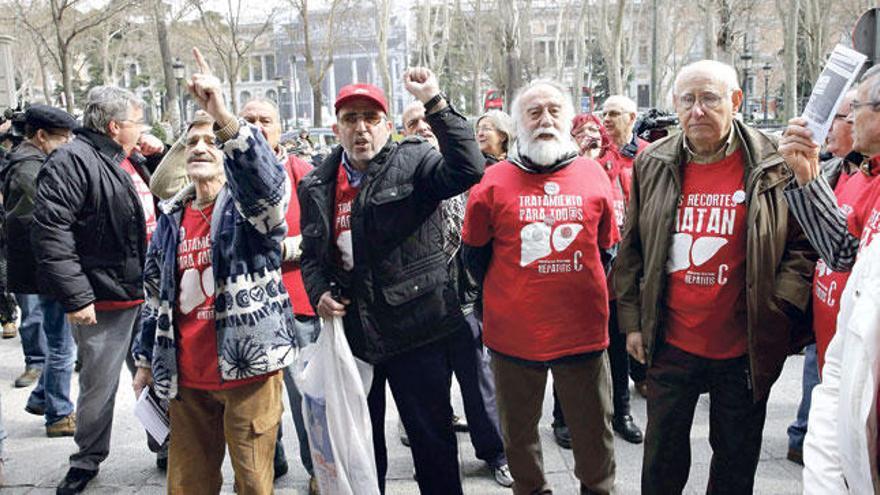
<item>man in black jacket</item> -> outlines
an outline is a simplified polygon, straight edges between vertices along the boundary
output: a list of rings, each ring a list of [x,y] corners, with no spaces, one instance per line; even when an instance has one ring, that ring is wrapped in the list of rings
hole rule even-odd
[[[141,142],[144,129],[142,101],[127,90],[101,85],[90,90],[83,117],[83,128],[77,129],[74,141],[57,149],[47,160],[38,175],[31,239],[35,257],[39,267],[38,278],[39,288],[62,305],[72,328],[82,366],[79,376],[80,391],[77,403],[77,429],[74,437],[79,450],[70,457],[70,468],[58,489],[57,494],[79,493],[97,473],[100,464],[109,454],[114,405],[121,367],[128,352],[130,339],[144,298],[142,277],[148,233],[155,225],[155,212],[152,198],[140,171],[128,158]]]
[[[368,399],[381,490],[387,465],[384,434],[385,380],[389,383],[410,441],[421,493],[462,494],[457,461],[457,445],[451,422],[450,392],[452,335],[466,326],[454,288],[449,279],[443,247],[440,202],[467,190],[482,177],[483,161],[472,131],[463,117],[449,107],[432,72],[418,67],[405,74],[406,89],[425,105],[428,120],[438,140],[443,155],[422,139],[408,138],[398,143],[390,140],[392,125],[387,118],[387,104],[382,90],[367,84],[343,86],[335,102],[338,123],[333,128],[341,144],[318,168],[305,177],[299,188],[303,241],[302,272],[311,303],[323,318],[343,316],[347,337],[355,356],[374,364],[374,381]],[[340,294],[334,299],[333,286],[340,288]]]
[[[3,171],[2,192],[6,209],[5,232],[7,239],[12,241],[7,244],[7,281],[9,290],[15,294],[22,312],[21,341],[41,339],[46,341],[46,359],[39,383],[29,397],[25,409],[30,413],[45,417],[47,435],[51,437],[72,436],[75,429],[74,408],[70,398],[70,381],[73,368],[75,347],[63,308],[55,299],[41,295],[38,289],[35,275],[38,267],[29,243],[37,175],[48,154],[72,139],[71,131],[77,126],[76,120],[65,111],[44,105],[32,105],[25,113],[25,140],[9,154],[7,164]],[[38,333],[35,337],[26,338],[27,333]]]

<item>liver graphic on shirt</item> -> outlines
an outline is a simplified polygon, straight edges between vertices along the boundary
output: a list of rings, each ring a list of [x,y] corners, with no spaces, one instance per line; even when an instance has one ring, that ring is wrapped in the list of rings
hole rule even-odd
[[[693,266],[699,267],[708,261],[717,254],[720,249],[728,243],[728,240],[722,237],[707,236],[701,237],[694,241],[693,235],[685,233],[678,233],[673,235],[673,240],[666,266],[667,273],[671,273],[687,269]]]
[[[186,270],[181,277],[180,285],[179,308],[182,314],[187,315],[194,309],[199,307],[210,297],[214,295],[214,284],[213,271],[211,266],[210,266],[200,273],[197,269],[191,268]]]
[[[521,229],[521,257],[520,266],[524,267],[535,261],[551,255],[553,251],[561,252],[568,248],[574,241],[583,228],[583,224],[573,223],[565,223],[558,226],[554,229],[545,222],[535,222],[527,225]]]

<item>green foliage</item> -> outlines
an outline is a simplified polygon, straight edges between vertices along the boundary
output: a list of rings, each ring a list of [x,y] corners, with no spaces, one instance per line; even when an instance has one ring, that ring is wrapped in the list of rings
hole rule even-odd
[[[150,133],[154,136],[158,138],[163,142],[168,142],[168,137],[164,129],[159,121],[154,121]]]

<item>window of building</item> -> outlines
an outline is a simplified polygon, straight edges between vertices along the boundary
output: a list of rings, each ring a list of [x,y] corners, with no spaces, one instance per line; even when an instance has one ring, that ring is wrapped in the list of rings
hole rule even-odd
[[[260,56],[256,56],[252,58],[252,72],[254,81],[263,81],[263,76],[262,57]]]
[[[275,60],[274,55],[269,54],[264,57],[266,72],[266,80],[273,80],[276,76]]]

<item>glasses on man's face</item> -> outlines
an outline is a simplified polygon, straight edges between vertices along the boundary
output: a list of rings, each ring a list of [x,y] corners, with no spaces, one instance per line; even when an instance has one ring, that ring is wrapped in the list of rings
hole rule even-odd
[[[372,127],[381,123],[385,117],[383,113],[375,111],[371,111],[369,112],[355,112],[343,114],[339,120],[343,126],[351,128],[356,127],[361,120],[368,127]]]
[[[613,118],[617,118],[621,116],[622,115],[620,111],[616,110],[608,110],[603,113],[603,116],[606,117]]]
[[[871,107],[874,112],[880,110],[880,101],[875,100],[863,102],[854,99],[851,104],[851,108],[853,113],[859,108],[867,106]]]
[[[721,104],[724,99],[724,96],[720,94],[711,92],[703,92],[699,96],[688,93],[679,96],[676,100],[676,106],[679,111],[686,111],[692,109],[697,103],[704,109],[715,109]]]
[[[129,124],[129,126],[141,131],[145,131],[148,127],[146,123],[143,119],[137,120],[125,119],[118,121],[120,124],[124,123]]]

